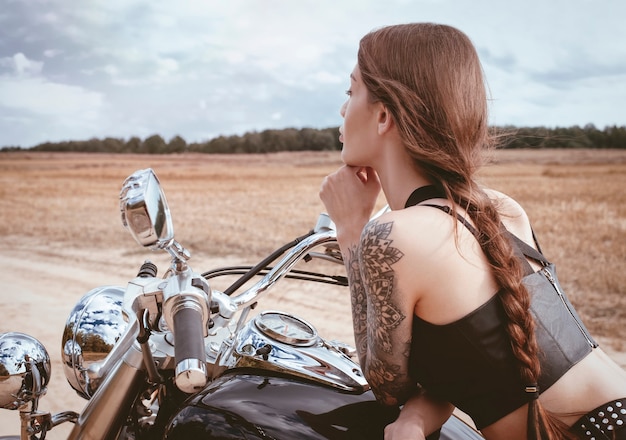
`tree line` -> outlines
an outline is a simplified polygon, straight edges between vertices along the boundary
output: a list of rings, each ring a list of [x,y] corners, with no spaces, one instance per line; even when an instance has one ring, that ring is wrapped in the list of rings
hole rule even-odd
[[[126,139],[109,137],[102,139],[95,138],[80,141],[46,142],[27,149],[31,151],[154,154],[166,154],[192,152],[198,153],[219,154],[269,153],[283,151],[308,151],[341,150],[341,144],[338,139],[338,126],[324,129],[302,128],[270,129],[258,132],[254,131],[241,135],[219,136],[206,141],[189,143],[180,136],[175,136],[166,141],[162,136],[155,134],[144,139],[133,137]],[[601,130],[589,123],[583,127],[575,126],[567,128],[527,127],[518,128],[513,126],[493,127],[494,132],[498,137],[499,147],[515,149],[526,148],[542,149],[551,148],[564,148],[619,149],[626,148],[626,126],[608,126]],[[22,150],[22,147],[5,147],[0,151],[11,151]]]

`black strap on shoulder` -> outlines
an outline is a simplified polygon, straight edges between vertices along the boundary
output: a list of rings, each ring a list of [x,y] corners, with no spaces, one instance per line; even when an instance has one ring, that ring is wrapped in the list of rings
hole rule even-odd
[[[457,220],[465,226],[472,234],[479,241],[480,234],[474,227],[474,226],[467,221],[464,217],[457,213],[456,216]],[[452,210],[449,206],[445,206],[430,204],[425,204],[421,206],[426,206],[436,208],[452,216]]]
[[[442,198],[447,198],[445,191],[441,185],[430,185],[426,186],[420,187],[413,191],[409,197],[405,205],[405,208],[417,205],[429,199]],[[479,237],[479,232],[463,217],[457,213],[456,218],[478,239]],[[432,204],[421,205],[439,209],[451,215],[452,211],[450,207]]]
[[[416,205],[426,200],[438,198],[447,198],[445,191],[442,186],[438,185],[426,185],[418,188],[412,192],[407,201],[405,205],[405,208]]]
[[[515,255],[522,261],[526,275],[530,274],[534,272],[532,268],[526,259],[527,258],[534,260],[544,266],[551,264],[543,255],[534,231],[532,231],[533,239],[537,249],[535,249],[503,227],[513,247]],[[427,200],[437,198],[447,198],[445,191],[441,185],[429,185],[418,188],[412,192],[405,205],[405,208],[419,204]],[[480,243],[480,232],[462,216],[457,213],[456,216],[457,220],[463,224]],[[452,209],[448,206],[444,206],[432,204],[425,204],[421,206],[426,206],[436,208],[452,216]]]
[[[535,235],[533,230],[533,238],[537,247],[539,250],[534,249],[534,248],[513,234],[511,232],[507,231],[509,238],[514,246],[515,249],[518,249],[521,254],[526,257],[534,260],[544,266],[550,265],[550,263],[541,252],[538,242]]]
[[[533,230],[533,238],[539,251],[535,249],[503,227],[502,227],[513,247],[513,251],[522,264],[525,275],[529,275],[535,272],[534,271],[528,262],[526,258],[534,260],[543,266],[549,265],[550,263],[541,252],[541,251],[537,240]],[[480,234],[473,225],[468,222],[464,217],[457,213],[456,216],[458,221],[464,225],[480,243]],[[452,211],[449,206],[445,206],[430,204],[421,205],[436,208],[452,216]]]

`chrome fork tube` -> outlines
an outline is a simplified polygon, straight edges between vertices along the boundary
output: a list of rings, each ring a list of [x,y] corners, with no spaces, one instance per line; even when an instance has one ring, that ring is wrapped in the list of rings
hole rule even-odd
[[[126,353],[123,358],[118,364],[107,376],[78,418],[68,440],[97,440],[114,439],[119,433],[127,417],[133,403],[143,387],[146,375],[143,364],[143,357],[140,349],[135,343]]]

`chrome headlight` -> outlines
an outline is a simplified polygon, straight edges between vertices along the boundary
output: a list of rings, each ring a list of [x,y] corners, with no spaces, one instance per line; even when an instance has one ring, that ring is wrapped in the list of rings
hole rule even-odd
[[[64,373],[70,385],[82,397],[88,399],[95,393],[98,383],[90,382],[88,372],[89,366],[103,361],[111,351],[114,345],[124,332],[128,324],[123,309],[123,300],[125,289],[118,286],[104,286],[93,289],[81,298],[72,311],[66,323],[62,339],[62,354]]]
[[[23,405],[45,394],[45,388],[49,382],[51,370],[50,358],[44,346],[36,339],[26,334],[15,332],[0,334],[0,408],[9,409],[18,409]]]

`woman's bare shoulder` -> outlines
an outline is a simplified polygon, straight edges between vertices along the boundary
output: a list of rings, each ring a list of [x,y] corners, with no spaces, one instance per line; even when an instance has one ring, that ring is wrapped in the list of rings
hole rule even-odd
[[[361,251],[371,256],[376,252],[395,257],[384,262],[392,263],[387,268],[393,270],[398,291],[403,292],[401,297],[413,306],[419,301],[423,294],[432,290],[432,286],[448,272],[451,256],[457,253],[454,236],[455,228],[454,218],[441,210],[423,206],[415,206],[410,208],[388,212],[369,224],[361,241]],[[382,257],[377,255],[378,261],[382,261]]]
[[[405,253],[411,254],[412,258],[420,259],[424,258],[431,262],[440,249],[450,243],[454,243],[454,218],[440,210],[425,206],[417,206],[407,209],[387,212],[379,218],[380,225],[386,225],[389,232],[388,238]]]
[[[488,188],[484,188],[485,192],[494,204],[500,215],[502,222],[508,230],[529,244],[533,242],[532,231],[529,218],[523,207],[513,198],[501,192]]]

